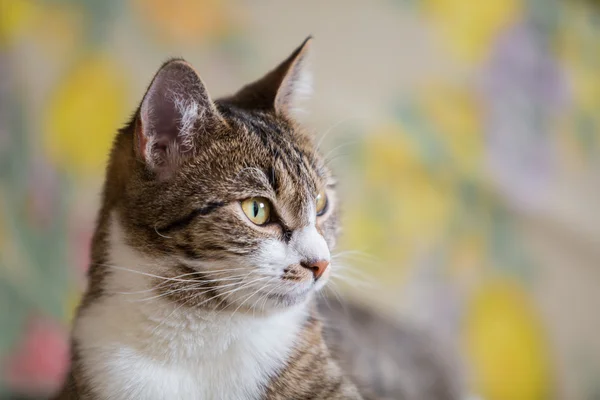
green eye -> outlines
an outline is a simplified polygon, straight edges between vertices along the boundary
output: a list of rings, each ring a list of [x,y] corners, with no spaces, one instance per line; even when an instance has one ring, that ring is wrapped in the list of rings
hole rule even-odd
[[[318,216],[320,216],[324,214],[327,209],[328,201],[327,197],[324,191],[322,191],[317,195],[316,200],[316,211]]]
[[[271,207],[270,202],[266,198],[260,197],[254,197],[242,201],[241,204],[242,209],[245,214],[254,224],[259,225],[263,225],[269,222],[271,211]]]

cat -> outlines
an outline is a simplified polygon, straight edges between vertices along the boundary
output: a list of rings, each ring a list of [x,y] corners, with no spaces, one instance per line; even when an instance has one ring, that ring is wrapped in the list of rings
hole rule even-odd
[[[311,43],[310,37],[275,69],[231,96],[213,101],[196,71],[183,59],[168,60],[157,72],[129,124],[115,138],[107,169],[101,207],[93,240],[88,287],[75,317],[71,345],[72,366],[58,399],[273,399],[454,398],[455,389],[447,369],[432,360],[423,385],[392,375],[404,361],[393,359],[399,350],[388,351],[366,339],[364,349],[345,335],[354,331],[352,339],[374,337],[383,331],[387,337],[407,335],[372,313],[354,305],[333,302],[327,307],[317,301],[315,294],[324,287],[336,265],[330,256],[340,230],[336,181],[310,137],[294,119],[294,107],[307,82],[307,60]],[[369,326],[342,325],[342,321],[353,315],[368,319]],[[411,332],[414,343],[422,342],[420,334]],[[365,355],[375,361],[364,364]],[[388,357],[384,366],[376,361]]]

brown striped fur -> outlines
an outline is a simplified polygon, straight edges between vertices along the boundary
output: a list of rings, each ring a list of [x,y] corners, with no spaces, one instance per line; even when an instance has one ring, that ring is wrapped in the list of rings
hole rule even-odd
[[[305,42],[289,58],[259,81],[245,87],[234,96],[212,102],[202,82],[188,64],[181,60],[171,60],[162,67],[130,123],[117,134],[111,153],[93,245],[88,287],[79,309],[78,318],[93,304],[104,297],[116,295],[106,291],[105,281],[111,272],[107,259],[109,230],[111,215],[118,215],[126,235],[127,244],[141,253],[166,260],[164,277],[173,278],[187,274],[194,278],[184,281],[155,281],[155,295],[190,310],[236,310],[261,314],[300,302],[302,298],[281,296],[271,299],[268,307],[259,308],[254,304],[244,305],[239,299],[220,296],[223,292],[210,268],[199,270],[180,260],[237,265],[236,261],[255,256],[260,243],[272,237],[285,242],[312,217],[306,213],[316,194],[325,188],[330,197],[330,208],[315,224],[330,249],[334,248],[338,231],[338,209],[335,205],[335,180],[314,145],[311,137],[292,119],[290,110],[293,86],[309,45]],[[392,383],[370,388],[368,374],[355,374],[356,362],[340,353],[352,349],[335,347],[335,358],[322,335],[323,325],[315,301],[310,299],[310,309],[290,355],[283,368],[276,373],[264,389],[264,399],[361,399],[355,381],[369,398],[400,395],[401,391]],[[261,230],[240,221],[237,209],[239,201],[257,195],[274,196],[279,204],[276,222]],[[90,381],[86,379],[77,340],[72,339],[72,367],[59,399],[95,399]],[[306,280],[310,272],[298,265],[290,265],[282,276],[283,281]],[[185,107],[199,107],[198,118],[185,125],[184,116],[179,115],[178,125],[163,116],[175,112],[185,113]],[[172,103],[181,102],[183,108],[164,108],[164,99],[153,98],[164,87],[160,85],[171,85]],[[440,399],[454,398],[452,385],[440,380]],[[335,325],[345,317],[331,312],[331,318],[325,325]],[[339,338],[327,330],[326,339]],[[152,108],[144,105],[149,101],[154,103]],[[445,374],[435,370],[436,378]]]

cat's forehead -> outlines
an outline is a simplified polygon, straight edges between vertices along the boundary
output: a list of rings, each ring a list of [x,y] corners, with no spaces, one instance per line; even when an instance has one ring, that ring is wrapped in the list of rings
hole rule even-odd
[[[211,192],[222,200],[242,199],[246,195],[261,195],[273,199],[285,219],[298,226],[306,225],[314,215],[314,202],[317,194],[327,186],[330,174],[316,150],[310,137],[290,122],[267,113],[238,110],[220,105],[219,109],[229,126],[229,130],[205,143],[205,151],[201,151],[194,163],[194,172],[205,188],[213,188]],[[185,173],[187,179],[191,174]]]

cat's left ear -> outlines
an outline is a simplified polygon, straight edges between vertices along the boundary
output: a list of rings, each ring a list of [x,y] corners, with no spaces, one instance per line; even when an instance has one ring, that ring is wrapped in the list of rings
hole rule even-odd
[[[312,38],[310,35],[288,58],[259,80],[245,86],[234,95],[226,100],[243,108],[251,109],[272,110],[279,114],[287,115],[295,109],[299,100],[311,94],[312,90],[312,77],[307,65],[309,60]]]

